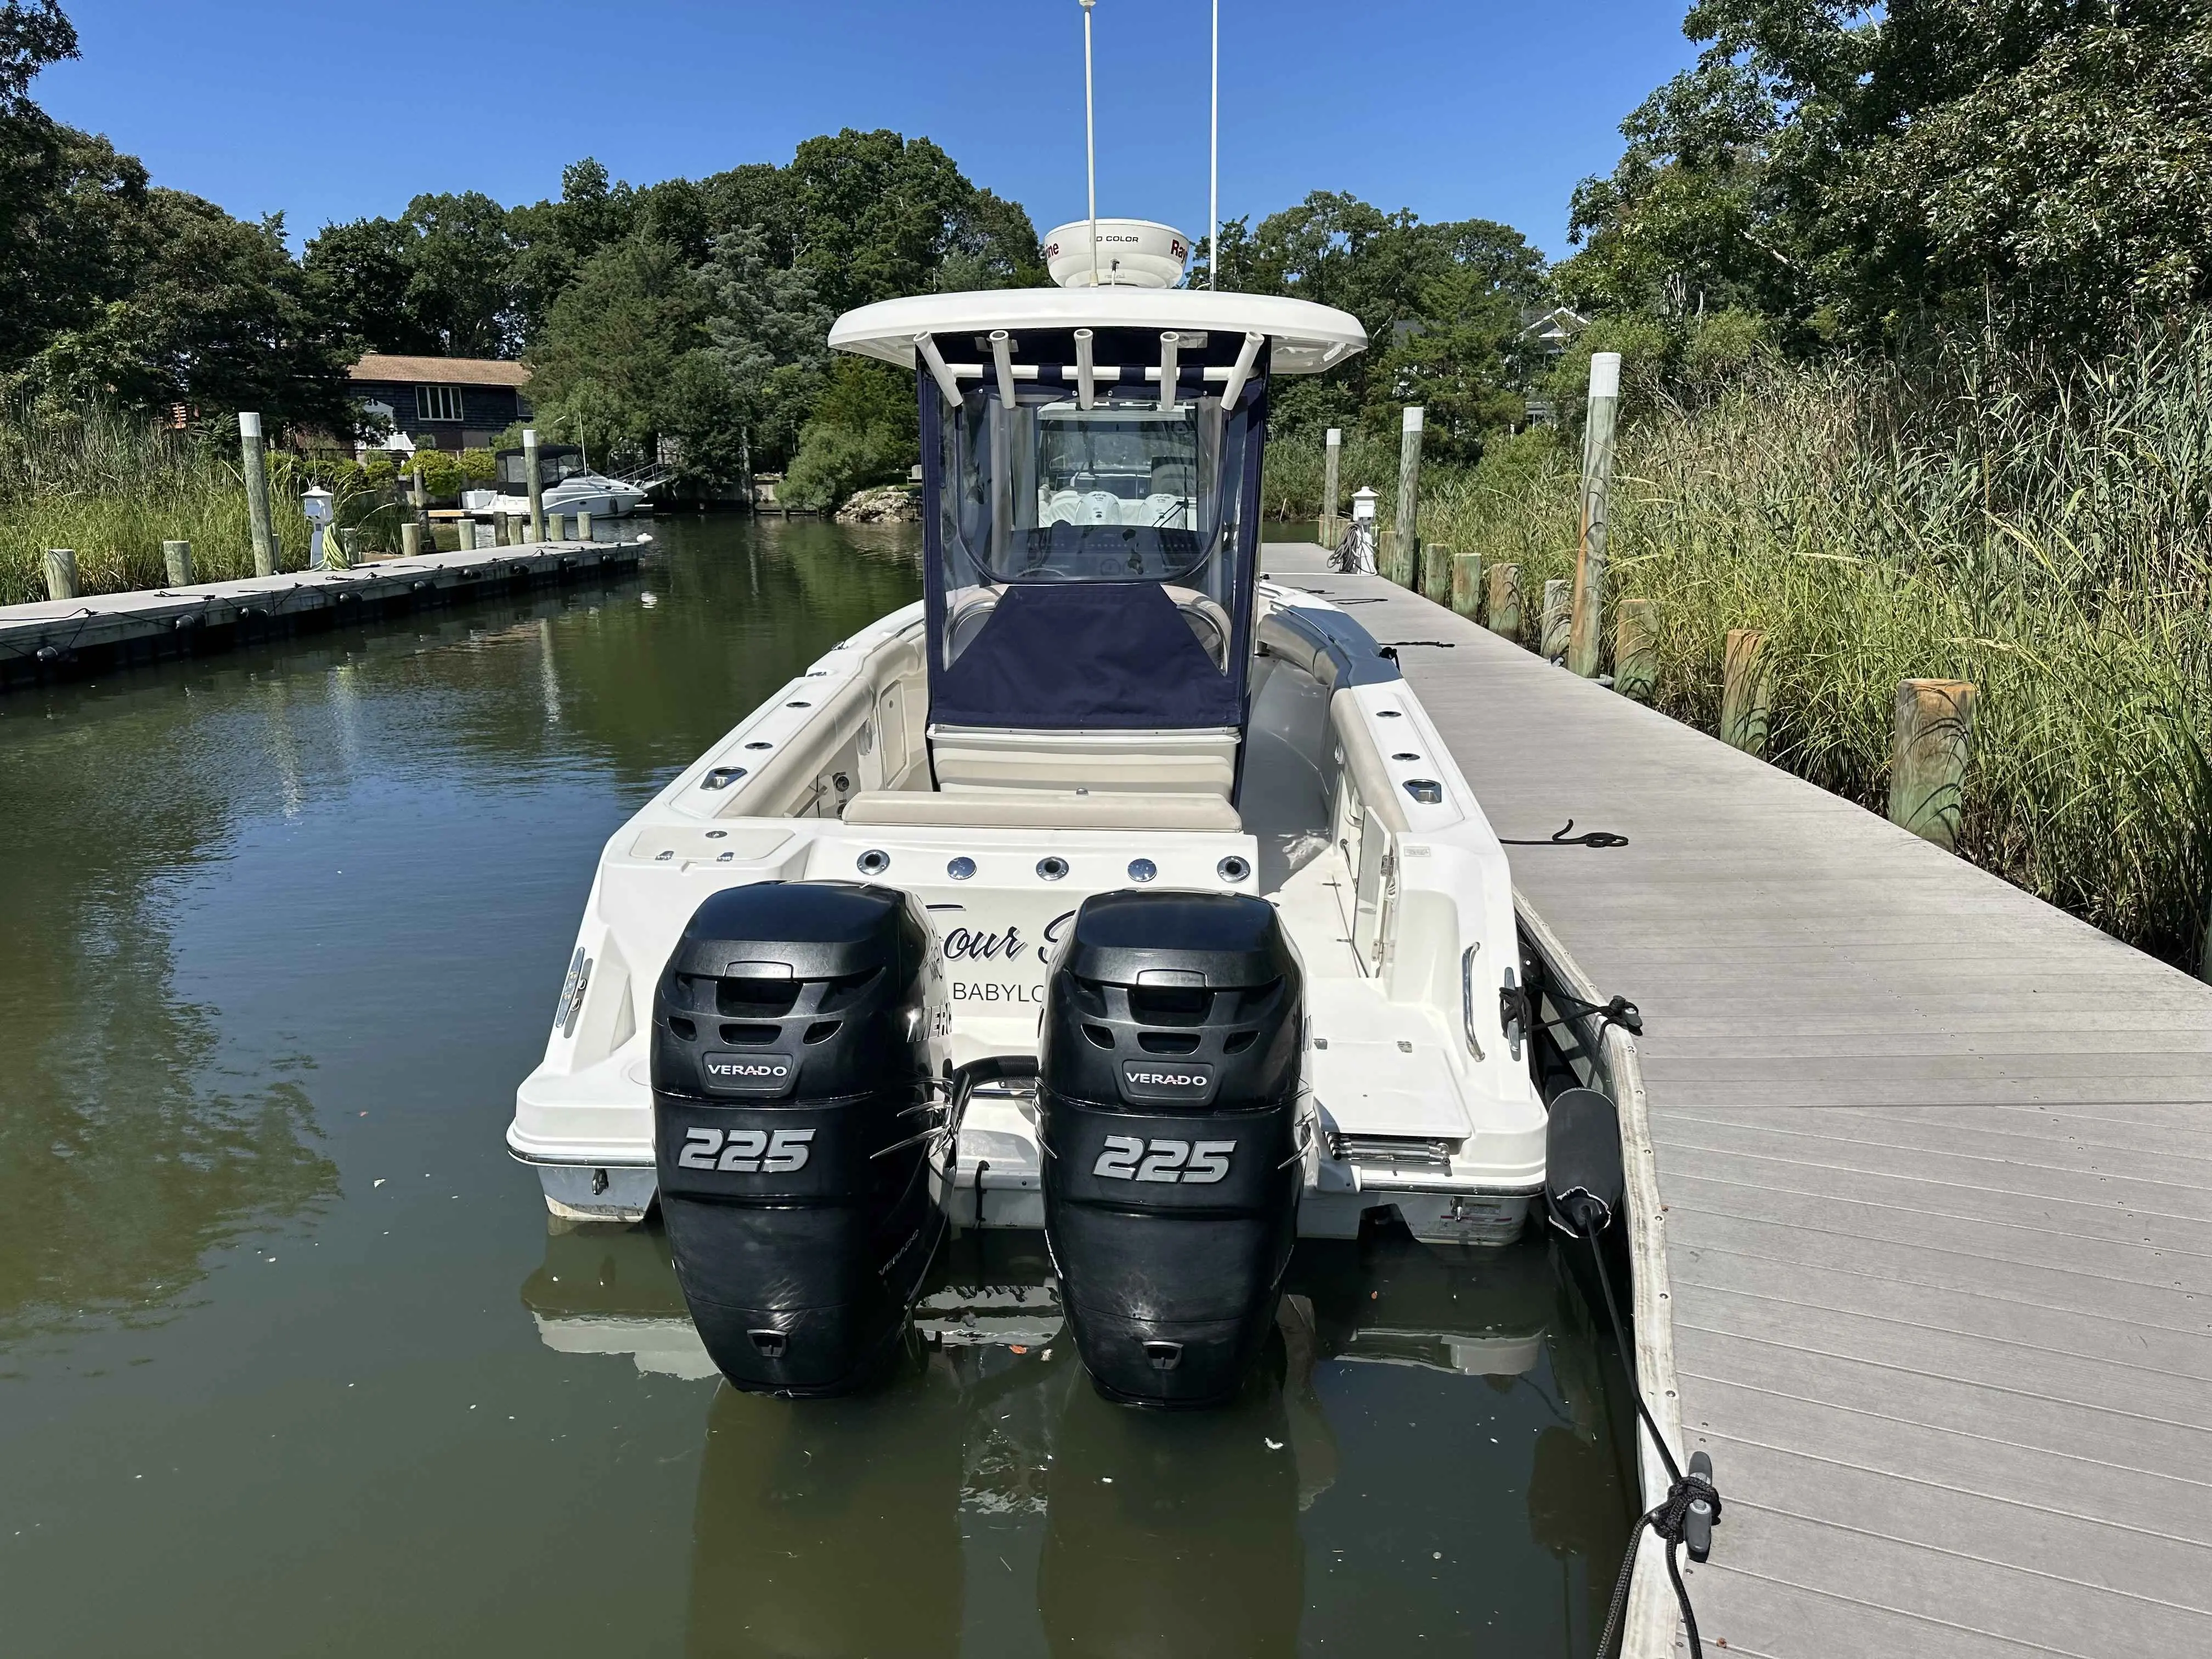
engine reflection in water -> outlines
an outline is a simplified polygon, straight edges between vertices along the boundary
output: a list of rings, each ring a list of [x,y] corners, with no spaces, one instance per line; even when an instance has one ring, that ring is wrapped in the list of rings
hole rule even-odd
[[[1260,1658],[1294,1653],[1304,1601],[1304,1549],[1298,1530],[1301,1476],[1291,1419],[1304,1417],[1307,1441],[1325,1467],[1333,1467],[1327,1426],[1310,1395],[1311,1337],[1297,1310],[1288,1307],[1256,1373],[1234,1403],[1204,1412],[1143,1411],[1106,1402],[1073,1365],[1054,1379],[1061,1401],[1038,1587],[1039,1607],[1053,1652],[1090,1659]]]
[[[865,1395],[805,1402],[758,1396],[720,1385],[709,1414],[696,1516],[687,1654],[705,1659],[778,1656],[799,1659],[952,1655],[960,1650],[963,1555],[959,1515],[965,1393],[946,1354],[914,1355],[887,1385]]]

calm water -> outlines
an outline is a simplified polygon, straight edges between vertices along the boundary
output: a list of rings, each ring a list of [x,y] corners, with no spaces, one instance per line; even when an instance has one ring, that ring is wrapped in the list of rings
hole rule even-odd
[[[658,1234],[548,1231],[533,1181],[501,1148],[514,1084],[536,1061],[599,845],[663,781],[825,645],[919,591],[908,534],[679,519],[657,527],[662,553],[640,578],[0,698],[0,1650],[10,1655],[533,1655],[595,1645],[623,1654],[1278,1654],[1380,1650],[1576,1656],[1591,1649],[1627,1521],[1615,1410],[1585,1305],[1544,1243],[1454,1261],[1393,1240],[1301,1251],[1296,1303],[1261,1376],[1235,1410],[1170,1418],[1112,1409],[1091,1393],[1051,1316],[1036,1241],[1004,1234],[961,1241],[940,1267],[930,1319],[945,1340],[873,1397],[804,1406],[738,1396],[701,1377]]]

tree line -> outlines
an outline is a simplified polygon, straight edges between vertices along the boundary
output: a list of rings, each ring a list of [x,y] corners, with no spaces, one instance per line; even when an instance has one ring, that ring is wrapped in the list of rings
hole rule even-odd
[[[2055,361],[2100,354],[2143,319],[2176,320],[2212,298],[2212,7],[2196,0],[1695,0],[1684,32],[1703,48],[1696,65],[1660,88],[1623,122],[1624,155],[1611,174],[1583,181],[1571,204],[1576,252],[1553,272],[1562,298],[1622,324],[1632,347],[1680,370],[1698,350],[1726,360],[1755,342],[1800,358],[1841,349],[1908,356],[1973,332]]]
[[[1358,314],[1373,346],[1332,375],[1276,388],[1273,418],[1291,434],[1329,423],[1385,434],[1403,402],[1426,404],[1431,454],[1464,465],[1526,423],[1529,394],[1571,394],[1592,346],[1620,346],[1644,372],[1692,383],[1761,354],[1905,353],[1967,329],[2048,352],[2090,350],[2142,316],[2172,316],[2212,298],[2212,7],[2203,0],[1695,0],[1684,25],[1702,56],[1628,116],[1620,163],[1574,192],[1571,257],[1552,265],[1515,228],[1481,218],[1430,224],[1334,191],[1222,228],[1219,249],[1200,242],[1194,283],[1218,259],[1223,288],[1306,296]],[[217,411],[242,407],[338,434],[356,421],[343,369],[362,351],[525,357],[541,423],[618,459],[671,453],[702,480],[785,467],[790,499],[821,501],[904,471],[916,443],[909,378],[825,350],[827,324],[842,309],[897,295],[1043,283],[1036,228],[1022,208],[975,185],[931,140],[850,130],[802,143],[791,161],[632,187],[588,158],[565,169],[560,198],[508,207],[478,191],[417,195],[402,214],[326,226],[293,258],[280,215],[252,223],[149,179],[141,162],[45,116],[27,94],[37,70],[77,49],[58,0],[0,3],[0,391]],[[1553,368],[1531,343],[1529,318],[1561,303],[1595,320],[1578,349]]]

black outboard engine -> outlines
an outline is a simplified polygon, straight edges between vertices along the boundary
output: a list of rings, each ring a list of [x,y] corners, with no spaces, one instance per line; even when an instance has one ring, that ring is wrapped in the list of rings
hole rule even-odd
[[[1292,1248],[1304,1176],[1297,1093],[1302,1024],[1302,969],[1271,905],[1245,895],[1120,891],[1094,896],[1083,904],[1053,965],[1041,1043],[1039,1103],[1046,1232],[1077,1346],[1094,1379],[1110,1396],[1137,1402],[1199,1406],[1233,1395],[1272,1331],[1280,1284]]]
[[[651,1058],[659,1200],[679,1282],[702,1340],[724,1375],[740,1389],[806,1395],[842,1393],[866,1380],[895,1341],[944,1229],[941,1112],[931,1096],[931,1038],[942,1024],[942,969],[927,920],[915,900],[895,890],[837,883],[767,883],[723,890],[702,902],[688,924],[656,991]]]

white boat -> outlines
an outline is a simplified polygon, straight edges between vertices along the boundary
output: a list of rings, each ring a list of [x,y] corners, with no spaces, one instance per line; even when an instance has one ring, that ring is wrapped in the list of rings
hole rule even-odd
[[[1356,319],[1302,300],[1166,288],[1143,261],[1097,286],[1080,286],[900,298],[845,314],[830,343],[915,371],[923,392],[926,598],[846,639],[752,711],[618,830],[603,850],[543,1061],[520,1086],[507,1145],[537,1170],[555,1216],[637,1222],[659,1203],[695,1320],[719,1364],[740,1386],[805,1393],[848,1387],[905,1316],[944,1225],[1044,1230],[1079,1348],[1103,1388],[1127,1399],[1212,1400],[1232,1387],[1271,1325],[1291,1236],[1352,1237],[1379,1211],[1434,1243],[1501,1244],[1519,1236],[1545,1175],[1546,1109],[1534,1079],[1508,861],[1480,807],[1396,664],[1343,609],[1257,576],[1258,488],[1271,380],[1327,369],[1366,345]]]
[[[651,506],[648,492],[634,483],[586,471],[572,473],[540,492],[543,509],[549,514],[573,514],[585,512],[602,520],[631,515]],[[463,506],[474,518],[489,519],[502,514],[526,519],[531,506],[527,495],[477,489],[465,493]]]

